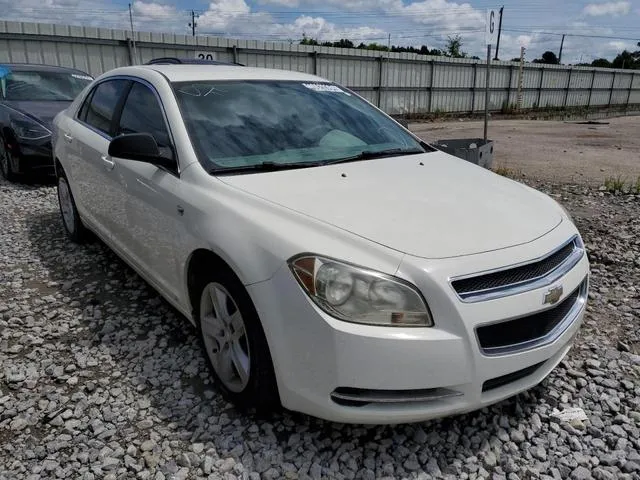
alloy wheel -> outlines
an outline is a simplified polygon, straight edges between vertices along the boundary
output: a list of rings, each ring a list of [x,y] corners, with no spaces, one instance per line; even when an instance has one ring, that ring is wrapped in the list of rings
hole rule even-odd
[[[250,352],[245,323],[237,304],[227,289],[221,284],[213,282],[205,286],[201,296],[200,307],[200,323],[206,351],[212,366],[220,380],[228,390],[236,393],[241,392],[247,387],[250,377]]]

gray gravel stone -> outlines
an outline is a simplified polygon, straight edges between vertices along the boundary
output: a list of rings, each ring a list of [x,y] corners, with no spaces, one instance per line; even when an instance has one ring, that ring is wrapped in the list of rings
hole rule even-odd
[[[640,309],[640,198],[608,195],[580,187],[534,184],[537,188],[555,194],[574,215],[591,256],[592,287],[584,323],[570,353],[539,387],[478,412],[437,421],[408,425],[366,427],[334,424],[284,412],[263,418],[246,415],[227,403],[213,386],[194,331],[156,293],[99,241],[77,247],[66,239],[61,228],[55,191],[51,186],[12,185],[0,180],[0,425],[0,435],[6,431],[0,451],[0,480],[48,479],[52,478],[174,480],[184,478],[220,480],[305,479],[335,478],[344,480],[389,478],[436,479],[640,480],[640,385],[640,337],[635,319]],[[550,419],[553,411],[581,407],[588,415],[588,421],[560,422]]]
[[[592,478],[593,478],[591,474],[590,470],[582,466],[578,466],[578,467],[574,469],[571,473],[571,479],[576,480],[588,480]]]

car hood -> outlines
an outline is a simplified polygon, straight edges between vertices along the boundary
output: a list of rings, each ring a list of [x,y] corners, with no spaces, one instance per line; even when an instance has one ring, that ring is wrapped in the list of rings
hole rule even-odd
[[[30,117],[39,122],[49,129],[51,128],[54,117],[60,112],[68,107],[73,102],[69,101],[5,101],[5,105]]]
[[[530,242],[546,234],[562,222],[561,211],[550,198],[530,188],[465,161],[441,152],[356,162],[312,168],[218,177],[224,182],[246,192],[404,253],[425,258],[443,258],[481,253]]]

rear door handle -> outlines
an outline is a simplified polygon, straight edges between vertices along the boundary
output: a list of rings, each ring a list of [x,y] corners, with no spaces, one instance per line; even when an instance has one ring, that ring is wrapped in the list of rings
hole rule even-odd
[[[72,143],[73,138],[72,136],[66,133],[64,135],[65,140],[70,143],[71,141]]]
[[[107,155],[103,155],[101,158],[104,163],[107,170],[110,171],[115,167],[115,162],[108,157]]]

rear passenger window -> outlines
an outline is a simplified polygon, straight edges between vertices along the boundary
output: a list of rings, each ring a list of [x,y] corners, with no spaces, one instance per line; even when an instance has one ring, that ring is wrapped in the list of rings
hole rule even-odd
[[[91,126],[98,130],[110,135],[111,124],[116,106],[126,87],[128,82],[125,80],[112,80],[103,82],[97,86],[86,108],[86,113],[81,111],[80,114],[85,113],[84,121]]]
[[[87,111],[91,101],[91,99],[95,90],[94,90],[90,92],[89,92],[82,105],[77,116],[81,121],[86,121],[86,117]]]
[[[117,135],[123,134],[140,133],[148,133],[152,135],[160,147],[170,147],[170,140],[168,130],[165,123],[162,109],[156,96],[147,86],[135,81],[130,91],[125,102],[120,119]]]

